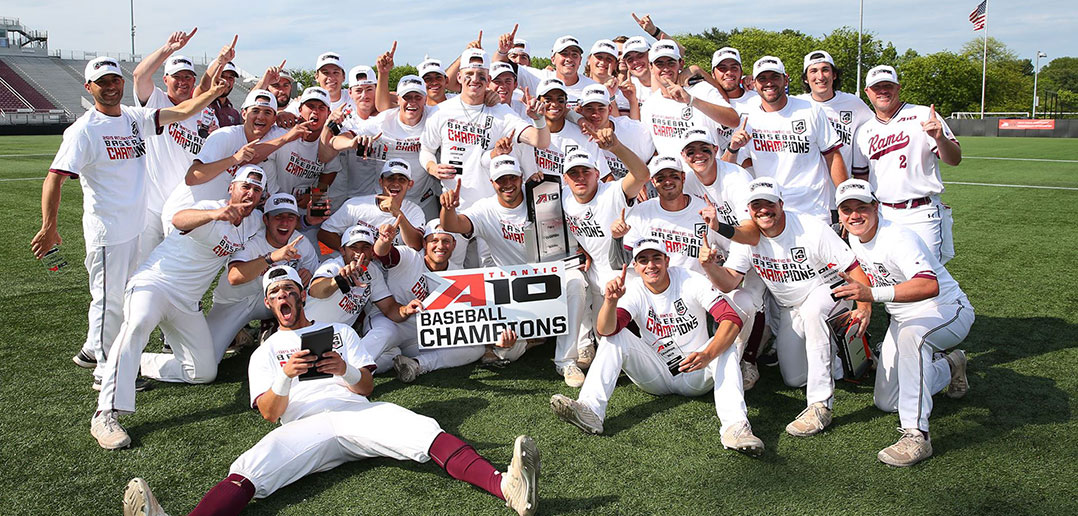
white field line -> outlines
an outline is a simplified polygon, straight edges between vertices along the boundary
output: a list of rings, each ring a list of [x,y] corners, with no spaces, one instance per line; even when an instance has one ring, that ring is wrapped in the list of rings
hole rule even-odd
[[[963,156],[963,159],[980,159],[995,160],[1018,161],[1048,162],[1063,163],[1078,163],[1078,160],[1069,160],[1049,159],[1027,158],[999,157],[969,156]]]

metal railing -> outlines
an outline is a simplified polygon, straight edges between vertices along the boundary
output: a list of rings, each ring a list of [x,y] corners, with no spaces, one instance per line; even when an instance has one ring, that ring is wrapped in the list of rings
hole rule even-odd
[[[1030,112],[986,112],[984,115],[985,118],[1030,118]],[[956,119],[981,119],[980,112],[954,112],[947,118]]]
[[[16,71],[24,80],[29,82],[38,92],[57,108],[61,109],[66,115],[73,117],[73,111],[67,106],[62,103],[37,81],[32,74],[28,73],[24,70],[15,62],[6,61],[8,65]]]

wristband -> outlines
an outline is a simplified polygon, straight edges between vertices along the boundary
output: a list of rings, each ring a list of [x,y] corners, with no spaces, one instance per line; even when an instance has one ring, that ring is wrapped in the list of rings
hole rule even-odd
[[[339,274],[334,276],[334,280],[342,294],[347,294],[351,290],[351,286],[349,282],[346,278]]]
[[[500,50],[497,51],[498,55],[503,56],[507,56],[508,54],[508,52],[504,52]]]
[[[272,253],[268,253],[264,255],[263,254],[263,259],[268,266],[272,266],[274,263],[270,256],[271,254]]]
[[[346,363],[346,373],[340,377],[349,385],[354,385],[361,381],[362,377],[362,372],[351,365]]]
[[[532,126],[537,129],[541,129],[547,127],[547,122],[544,115],[540,115],[540,118],[536,119],[532,119]]]
[[[662,32],[656,25],[653,33],[651,34],[653,38],[658,39],[656,40],[660,39],[659,37]]]
[[[718,227],[717,232],[722,236],[728,239],[732,239],[735,234],[735,227],[731,225],[722,222],[718,222]]]
[[[725,152],[727,152],[731,154],[736,154],[737,152],[736,150],[732,149],[732,144],[728,144],[728,145],[725,150]]]
[[[292,378],[288,377],[284,372],[282,368],[271,385],[271,391],[276,395],[282,397],[287,397],[289,394],[290,388],[292,384]]]
[[[884,303],[893,302],[895,297],[895,286],[886,286],[884,287],[875,287],[871,288],[871,291],[874,301]]]

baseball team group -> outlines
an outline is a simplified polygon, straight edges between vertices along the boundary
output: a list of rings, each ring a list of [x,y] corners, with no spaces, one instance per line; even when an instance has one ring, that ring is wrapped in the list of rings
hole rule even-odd
[[[78,178],[83,194],[83,231],[91,297],[86,341],[72,360],[92,371],[98,400],[89,431],[103,449],[128,448],[132,440],[118,418],[135,411],[136,394],[158,382],[209,383],[228,351],[256,345],[248,364],[251,407],[277,427],[239,457],[190,515],[239,514],[253,498],[263,498],[307,475],[370,456],[435,463],[451,476],[492,494],[521,516],[538,510],[539,449],[531,436],[519,435],[504,473],[435,420],[391,403],[370,401],[374,374],[390,373],[406,383],[434,370],[465,366],[508,367],[525,353],[553,353],[554,371],[579,395],[551,397],[552,415],[590,434],[601,434],[609,400],[622,373],[647,394],[696,396],[712,391],[723,447],[758,457],[765,445],[751,430],[744,393],[760,379],[759,364],[776,364],[786,386],[805,389],[806,406],[785,428],[791,436],[810,437],[831,425],[836,382],[849,374],[838,357],[834,320],[843,321],[853,338],[862,337],[879,302],[890,321],[873,357],[875,405],[898,415],[901,439],[879,451],[878,461],[908,467],[933,455],[928,424],[936,392],[958,399],[968,391],[966,354],[958,348],[974,321],[974,309],[945,265],[954,255],[951,209],[943,203],[940,163],[960,163],[960,144],[933,107],[903,103],[899,75],[891,66],[876,66],[866,73],[865,101],[838,89],[840,71],[826,48],[805,54],[800,79],[809,93],[790,97],[788,63],[767,55],[744,67],[737,48],[715,50],[709,71],[684,63],[682,46],[645,17],[632,15],[645,35],[598,40],[588,47],[569,35],[554,40],[547,69],[531,68],[531,45],[511,29],[488,51],[479,37],[448,65],[429,57],[391,86],[397,42],[371,66],[347,66],[343,56],[326,51],[314,61],[316,85],[302,88],[282,65],[268,68],[237,110],[227,99],[239,74],[234,64],[237,36],[198,77],[192,60],[179,53],[196,32],[177,32],[137,65],[129,86],[116,59],[101,56],[85,65],[85,86],[95,105],[67,129],[42,187],[42,227],[30,244],[39,259],[62,243],[57,218],[63,182]],[[583,266],[563,269],[569,329],[549,342],[502,331],[496,344],[419,349],[415,316],[432,290],[424,273],[535,263],[527,242],[535,228],[525,195],[529,181],[560,180],[565,227]],[[128,483],[123,509],[129,516],[166,514],[142,478]],[[157,327],[167,348],[158,354],[143,351]],[[216,279],[209,311],[201,301]]]

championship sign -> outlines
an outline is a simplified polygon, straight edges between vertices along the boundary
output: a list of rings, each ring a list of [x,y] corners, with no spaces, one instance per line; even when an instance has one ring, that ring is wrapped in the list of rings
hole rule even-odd
[[[553,262],[435,272],[424,272],[430,294],[423,301],[423,310],[415,315],[420,349],[434,349],[447,347],[494,344],[502,331],[508,329],[514,331],[519,339],[541,338],[566,334],[568,329],[567,308],[563,272],[565,263]]]

